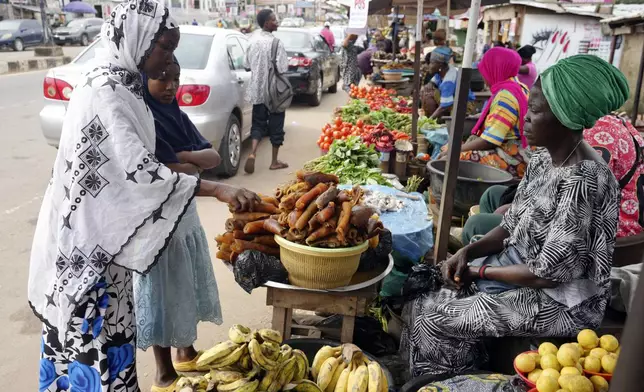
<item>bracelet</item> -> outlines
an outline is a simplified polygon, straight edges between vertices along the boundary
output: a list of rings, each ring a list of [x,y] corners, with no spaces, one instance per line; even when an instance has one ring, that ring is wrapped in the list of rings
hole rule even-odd
[[[479,278],[484,280],[486,279],[485,272],[489,265],[484,265],[479,268]]]

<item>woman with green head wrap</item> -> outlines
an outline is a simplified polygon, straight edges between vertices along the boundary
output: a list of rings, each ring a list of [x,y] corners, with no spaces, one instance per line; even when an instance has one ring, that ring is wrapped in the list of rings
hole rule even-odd
[[[445,283],[458,291],[446,288],[429,293],[407,304],[403,313],[406,324],[402,346],[407,353],[413,376],[422,374],[463,373],[478,365],[486,356],[480,344],[482,338],[508,336],[535,337],[571,337],[584,328],[594,329],[600,325],[611,292],[610,273],[618,219],[619,186],[608,167],[594,149],[584,142],[582,130],[623,103],[628,92],[618,70],[599,58],[590,56],[574,56],[555,64],[531,90],[524,131],[530,145],[539,147],[532,156],[513,202],[499,225],[478,241],[465,246],[445,262],[441,268]]]

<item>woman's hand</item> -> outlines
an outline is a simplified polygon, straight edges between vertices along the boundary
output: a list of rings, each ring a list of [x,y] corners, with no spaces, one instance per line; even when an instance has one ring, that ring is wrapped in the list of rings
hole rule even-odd
[[[453,287],[460,288],[464,283],[468,283],[470,276],[468,269],[469,269],[468,265],[469,259],[466,248],[463,248],[458,251],[444,263],[442,268],[443,278],[446,284]]]
[[[223,184],[218,184],[217,190],[214,196],[220,201],[229,204],[236,211],[253,211],[256,204],[261,203],[260,197],[255,193],[246,189]]]

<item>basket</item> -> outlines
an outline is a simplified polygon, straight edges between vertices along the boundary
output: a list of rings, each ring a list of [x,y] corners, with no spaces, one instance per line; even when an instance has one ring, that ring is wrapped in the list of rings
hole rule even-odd
[[[348,285],[359,267],[360,255],[368,248],[368,241],[355,247],[330,249],[311,247],[294,243],[276,235],[275,239],[280,248],[280,260],[288,272],[290,283],[297,286],[314,289],[330,289]]]
[[[514,369],[519,377],[527,384],[529,388],[535,388],[536,384],[531,381],[527,378],[527,374],[525,374],[517,369],[515,362],[513,360],[513,365]],[[539,352],[535,350],[532,350],[524,352],[525,354],[530,353],[537,353]]]
[[[402,73],[400,72],[388,73],[384,73],[383,71],[383,76],[385,80],[397,81],[402,79]]]

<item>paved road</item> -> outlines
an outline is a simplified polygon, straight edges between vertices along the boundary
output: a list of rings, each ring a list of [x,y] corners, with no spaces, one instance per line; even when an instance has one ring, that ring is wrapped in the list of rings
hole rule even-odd
[[[37,57],[34,56],[33,48],[28,48],[24,51],[20,52],[16,52],[9,49],[0,50],[0,61],[12,61],[33,59]],[[85,47],[75,45],[73,46],[64,46],[63,51],[65,56],[76,57],[79,53],[85,49]]]
[[[46,145],[40,131],[38,115],[41,108],[43,71],[23,74],[0,76],[0,122],[0,188],[2,192],[0,203],[0,257],[2,276],[0,283],[0,332],[3,344],[0,354],[0,379],[18,391],[37,391],[41,324],[33,315],[28,305],[26,297],[29,256],[33,234],[42,197],[50,175],[56,150]],[[231,274],[222,263],[214,261],[224,315],[224,326],[202,324],[199,328],[198,348],[206,348],[225,338],[227,328],[234,323],[243,323],[253,327],[270,326],[270,309],[265,306],[265,290],[257,290],[250,296],[237,286]],[[282,157],[294,170],[319,154],[315,143],[321,126],[330,118],[333,108],[345,102],[346,96],[343,92],[333,95],[325,95],[321,106],[313,108],[297,103],[287,112],[286,123],[287,135]],[[260,149],[256,172],[253,176],[239,175],[226,181],[267,194],[278,184],[287,180],[291,175],[288,171],[272,172],[267,169],[270,158],[270,145],[264,143]],[[209,199],[200,199],[197,205],[212,251],[215,245],[213,239],[223,228],[223,223],[228,215],[226,206]],[[140,384],[143,391],[149,390],[154,373],[152,354],[140,352],[138,359]]]

